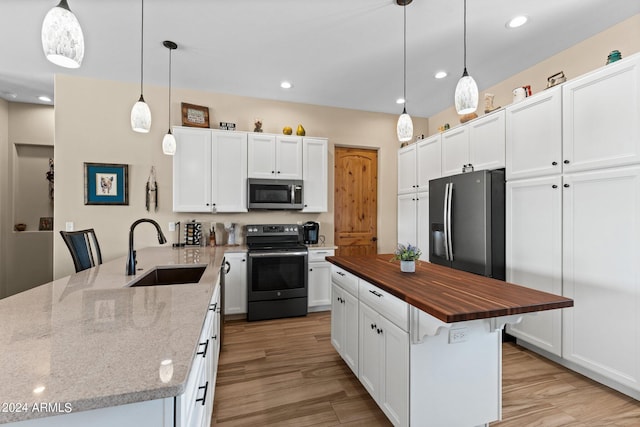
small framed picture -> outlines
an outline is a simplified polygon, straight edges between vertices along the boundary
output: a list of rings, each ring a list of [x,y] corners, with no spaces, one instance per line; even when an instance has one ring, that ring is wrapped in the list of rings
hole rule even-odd
[[[84,181],[85,189],[84,194],[85,196],[84,205],[128,205],[128,165],[122,164],[84,163]]]
[[[53,218],[51,217],[40,217],[39,224],[39,231],[52,231],[53,229]]]
[[[200,106],[186,103],[181,103],[182,119],[182,125],[196,127],[209,128],[209,108],[204,106]]]

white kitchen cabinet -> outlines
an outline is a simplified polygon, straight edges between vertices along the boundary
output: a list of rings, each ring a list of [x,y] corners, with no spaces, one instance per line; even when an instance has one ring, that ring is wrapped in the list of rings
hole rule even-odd
[[[562,294],[562,182],[560,174],[554,176],[524,180],[508,181],[506,187],[506,281],[531,288],[559,295]],[[506,326],[509,334],[558,356],[562,354],[562,310],[551,310],[525,315],[520,323]]]
[[[554,87],[529,97],[520,102],[511,105],[506,108],[506,181],[555,174],[560,174],[562,170],[562,96],[561,87]]]
[[[417,165],[416,160],[417,144],[411,144],[400,149],[397,156],[398,184],[398,194],[404,194],[414,192],[416,191],[417,177],[416,169]]]
[[[417,183],[416,192],[428,191],[429,187],[429,180],[442,177],[441,170],[442,148],[441,135],[439,133],[422,140],[416,143],[416,169]]]
[[[332,256],[336,253],[334,249],[316,248],[309,248],[308,277],[308,306],[311,311],[314,309],[326,309],[331,303],[331,264],[324,260],[326,256]]]
[[[302,141],[302,150],[303,158],[302,167],[304,187],[303,191],[304,205],[302,212],[328,212],[328,141],[324,138],[310,138],[304,137]]]
[[[575,307],[563,311],[563,355],[565,359],[635,391],[640,390],[640,165],[629,167],[615,168],[564,175],[563,195],[563,295],[575,300]]]
[[[247,134],[242,132],[221,131],[206,129],[194,129],[177,127],[173,130],[177,143],[176,153],[173,159],[173,212],[246,212],[247,138]]]
[[[397,231],[398,243],[415,245],[422,250],[421,260],[428,261],[429,253],[429,194],[427,190],[423,192],[398,195],[397,210],[397,219],[398,227]]]
[[[360,345],[359,361],[360,373],[359,379],[363,385],[395,426],[408,426],[409,408],[409,341],[408,332],[402,330],[366,304],[360,301],[360,331],[359,335]]]
[[[298,136],[275,135],[256,133],[250,133],[248,136],[248,178],[255,178],[280,179],[303,179],[302,152],[303,154],[302,138]]]
[[[332,279],[331,292],[331,341],[333,346],[353,372],[357,377],[359,372],[358,359],[359,355],[358,322],[359,317],[358,310],[358,279],[351,274],[333,265],[331,268]]]
[[[563,172],[574,172],[592,169],[627,165],[640,162],[640,55],[636,55],[610,64],[598,70],[566,83],[563,87]]]
[[[225,258],[229,265],[229,271],[225,277],[225,292],[224,311],[225,315],[240,314],[247,314],[247,254],[244,252],[225,252]]]
[[[474,170],[497,169],[505,166],[505,113],[503,109],[481,117],[442,134],[442,175],[447,176],[461,173],[464,165],[469,164],[473,165]]]

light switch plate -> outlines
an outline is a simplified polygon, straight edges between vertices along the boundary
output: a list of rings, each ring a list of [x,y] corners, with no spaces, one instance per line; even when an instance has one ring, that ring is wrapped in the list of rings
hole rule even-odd
[[[168,225],[168,230],[171,231],[175,231],[175,222],[169,222]]]

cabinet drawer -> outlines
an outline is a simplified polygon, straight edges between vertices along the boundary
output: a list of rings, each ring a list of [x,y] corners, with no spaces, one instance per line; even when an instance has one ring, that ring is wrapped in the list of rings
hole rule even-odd
[[[361,279],[359,281],[359,297],[360,301],[365,303],[380,314],[405,331],[408,331],[408,304],[400,299],[377,287]]]
[[[332,282],[338,285],[353,295],[357,297],[358,295],[358,278],[352,274],[332,264],[332,270],[331,274]]]
[[[325,261],[325,257],[330,256],[334,256],[336,250],[332,249],[309,249],[308,254],[308,261],[311,262],[318,262]]]

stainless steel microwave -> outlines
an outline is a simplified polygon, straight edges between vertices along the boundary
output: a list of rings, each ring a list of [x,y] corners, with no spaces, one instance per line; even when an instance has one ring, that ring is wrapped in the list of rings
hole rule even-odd
[[[250,178],[247,181],[248,192],[248,209],[299,210],[303,209],[303,180],[260,179]]]

